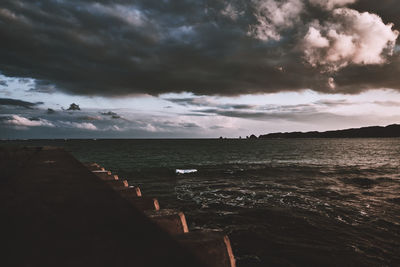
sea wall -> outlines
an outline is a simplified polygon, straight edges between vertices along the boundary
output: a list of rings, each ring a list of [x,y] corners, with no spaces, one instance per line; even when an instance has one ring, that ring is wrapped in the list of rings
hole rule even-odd
[[[2,239],[7,246],[2,260],[5,266],[236,266],[228,237],[222,233],[210,232],[189,232],[184,213],[178,210],[164,209],[155,197],[148,196],[137,187],[129,184],[126,180],[94,163],[84,165],[62,149],[46,147],[26,148],[0,148],[0,167],[1,173],[0,202],[5,230]]]

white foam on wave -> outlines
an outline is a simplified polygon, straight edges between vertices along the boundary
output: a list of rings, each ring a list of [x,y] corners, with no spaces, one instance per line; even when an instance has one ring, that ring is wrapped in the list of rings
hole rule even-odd
[[[184,174],[193,173],[197,172],[197,169],[176,169],[176,173],[179,174]]]

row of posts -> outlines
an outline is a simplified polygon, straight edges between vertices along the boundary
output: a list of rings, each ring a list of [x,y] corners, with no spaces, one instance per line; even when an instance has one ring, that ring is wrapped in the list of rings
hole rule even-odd
[[[187,248],[202,262],[208,266],[217,267],[234,267],[236,266],[229,238],[220,232],[210,231],[200,231],[190,232],[188,228],[185,216],[183,212],[173,209],[161,209],[158,200],[155,198],[143,196],[140,188],[129,184],[127,180],[123,179],[107,170],[96,163],[86,163],[85,166],[94,174],[113,189],[118,192],[121,197],[125,199],[135,208],[141,211],[152,221],[158,226],[169,234],[182,245]]]

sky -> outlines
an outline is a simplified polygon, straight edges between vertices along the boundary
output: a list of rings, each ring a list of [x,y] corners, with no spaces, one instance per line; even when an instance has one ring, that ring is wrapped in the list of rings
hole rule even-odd
[[[1,0],[0,5],[0,139],[35,138],[197,138],[234,137],[291,131],[318,131],[400,123],[400,48],[399,44],[400,16],[400,4],[395,0],[233,0],[67,0]]]

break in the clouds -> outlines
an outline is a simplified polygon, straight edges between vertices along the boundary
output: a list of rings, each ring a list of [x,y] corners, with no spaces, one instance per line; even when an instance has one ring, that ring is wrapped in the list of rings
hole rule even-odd
[[[179,95],[173,94],[165,95],[161,98],[151,97],[145,97],[139,100],[135,99],[124,99],[128,102],[119,102],[120,108],[107,107],[93,99],[92,107],[80,104],[86,101],[84,97],[75,97],[75,105],[79,105],[80,109],[70,110],[66,109],[71,104],[65,104],[53,109],[48,107],[48,103],[38,104],[34,101],[30,102],[17,99],[0,99],[0,138],[116,138],[197,137],[208,137],[227,136],[232,137],[245,136],[253,133],[258,135],[276,131],[315,130],[323,130],[364,126],[378,124],[383,125],[393,123],[400,120],[399,113],[399,101],[393,100],[399,98],[399,94],[392,90],[385,92],[376,90],[358,95],[321,95],[308,91],[304,93],[269,94],[256,96],[233,97],[197,96],[191,94]],[[141,103],[148,108],[135,109],[131,107]],[[115,99],[113,103],[119,103]]]
[[[203,127],[188,116],[182,116],[178,113],[172,114],[163,114],[159,115],[150,113],[136,112],[130,109],[105,110],[100,108],[90,108],[70,109],[60,108],[56,110],[37,105],[33,103],[16,99],[0,99],[0,138],[71,138],[116,137],[178,137],[202,136]],[[193,131],[200,132],[195,136]],[[69,106],[79,106],[74,103]],[[35,105],[35,109],[30,107]],[[213,124],[212,120],[208,123]]]
[[[79,0],[63,1],[41,0],[3,0],[0,4],[0,72],[9,77],[30,78],[35,81],[29,92],[34,93],[53,93],[61,91],[71,94],[113,96],[140,94],[157,95],[172,92],[191,92],[198,95],[232,95],[304,90],[308,88],[316,91],[328,93],[356,93],[373,88],[385,88],[400,89],[400,76],[396,74],[400,68],[400,57],[396,49],[400,20],[398,15],[400,6],[396,1],[352,0],[274,0],[228,1],[214,0],[200,1],[194,0],[172,1],[146,0]]]

